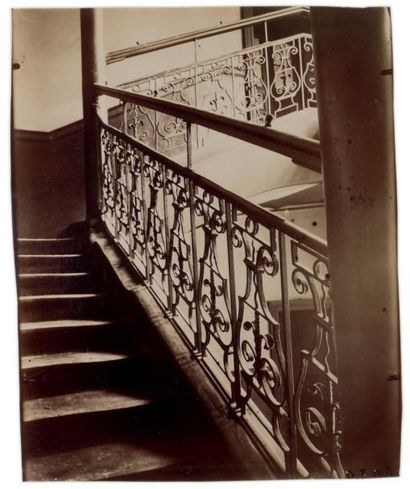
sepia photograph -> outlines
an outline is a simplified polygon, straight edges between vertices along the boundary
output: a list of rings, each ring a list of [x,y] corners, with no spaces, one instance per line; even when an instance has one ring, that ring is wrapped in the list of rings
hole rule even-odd
[[[16,290],[16,373],[20,415],[21,473],[22,481],[237,481],[299,479],[352,479],[398,477],[401,471],[402,377],[400,347],[397,189],[394,110],[393,7],[250,5],[112,6],[11,8],[11,204]]]

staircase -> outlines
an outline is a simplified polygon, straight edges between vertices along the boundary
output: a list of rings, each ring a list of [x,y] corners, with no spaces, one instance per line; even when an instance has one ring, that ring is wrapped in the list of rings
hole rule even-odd
[[[221,436],[159,338],[154,333],[142,311],[136,309],[94,261],[84,241],[78,237],[55,239],[20,239],[17,243],[20,334],[23,460],[25,480],[187,480],[238,479],[244,477],[239,466],[235,465]]]

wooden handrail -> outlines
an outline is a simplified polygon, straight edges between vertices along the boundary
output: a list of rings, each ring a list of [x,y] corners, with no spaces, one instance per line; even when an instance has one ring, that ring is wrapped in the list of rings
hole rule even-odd
[[[231,22],[224,25],[211,28],[202,29],[181,35],[172,36],[164,39],[148,43],[141,46],[135,46],[121,49],[107,53],[106,58],[106,63],[111,64],[136,56],[189,42],[230,32],[264,22],[290,15],[309,12],[308,7],[290,7],[273,12]]]
[[[251,123],[190,106],[177,102],[161,99],[116,88],[95,84],[96,95],[105,95],[161,112],[180,118],[187,122],[200,125],[227,135],[287,156],[296,161],[305,163],[320,172],[321,166],[320,145],[318,141],[312,139],[300,137],[273,129],[259,126]]]
[[[262,207],[222,187],[216,183],[203,176],[196,173],[192,170],[179,164],[110,125],[100,121],[101,127],[127,142],[132,146],[134,146],[157,161],[163,163],[165,167],[175,171],[194,182],[197,185],[205,189],[218,198],[225,199],[233,203],[237,206],[239,211],[248,215],[262,225],[268,228],[274,227],[283,233],[300,243],[310,248],[322,256],[327,256],[327,241],[320,238],[314,235],[294,224],[274,214]]]

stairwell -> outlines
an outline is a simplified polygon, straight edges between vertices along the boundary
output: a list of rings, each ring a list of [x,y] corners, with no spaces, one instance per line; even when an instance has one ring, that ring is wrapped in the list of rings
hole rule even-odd
[[[24,479],[28,481],[39,480],[200,480],[248,478],[232,456],[222,437],[200,401],[142,311],[135,308],[93,257],[85,240],[77,237],[54,239],[17,239],[21,375],[22,440]]]

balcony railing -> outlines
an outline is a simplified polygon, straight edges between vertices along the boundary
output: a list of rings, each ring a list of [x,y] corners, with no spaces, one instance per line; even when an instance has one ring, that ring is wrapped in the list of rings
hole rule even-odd
[[[307,8],[292,7],[215,27],[165,39],[142,46],[133,47],[109,53],[106,57],[107,64],[114,63],[156,51],[183,45],[192,50],[193,63],[180,68],[175,68],[120,84],[120,88],[210,111],[263,126],[269,126],[276,119],[291,113],[317,107],[312,40],[310,33],[301,33],[277,40],[269,39],[269,24],[284,18],[307,14]],[[133,104],[122,112],[125,116],[114,125],[145,144],[169,156],[173,156],[185,148],[186,142],[186,129],[183,123],[171,114],[163,114],[156,120],[154,112]],[[206,40],[234,32],[244,35],[245,31],[257,27],[261,32],[261,43],[238,51],[203,61],[199,61],[199,40]],[[215,139],[206,127],[195,126],[194,149],[203,149],[208,141],[210,146],[215,147]]]
[[[316,98],[312,41],[310,34],[299,34],[287,38],[268,42],[227,55],[186,66],[182,68],[169,70],[141,79],[123,84],[121,88],[178,102],[258,124],[265,125],[268,115],[275,119],[287,114],[316,106]]]
[[[226,401],[228,411],[237,417],[269,462],[288,476],[339,476],[343,474],[339,458],[340,444],[339,406],[335,365],[335,333],[332,320],[326,243],[282,219],[230,192],[192,170],[193,128],[198,126],[260,146],[288,157],[320,164],[320,149],[317,141],[300,138],[229,117],[168,100],[118,89],[95,85],[96,94],[116,99],[114,105],[122,107],[122,118],[126,120],[129,110],[146,111],[156,121],[169,114],[184,130],[186,166],[181,165],[143,142],[143,138],[99,121],[100,172],[100,214],[105,226],[128,260],[143,278],[172,324]],[[153,125],[153,138],[158,137],[158,127]]]

